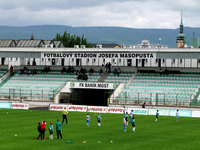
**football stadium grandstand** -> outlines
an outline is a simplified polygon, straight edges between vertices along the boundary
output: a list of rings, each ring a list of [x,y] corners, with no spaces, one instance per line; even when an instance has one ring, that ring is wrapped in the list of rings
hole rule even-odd
[[[200,66],[200,54],[199,49],[189,49],[191,48],[180,49],[176,48],[172,49],[168,48],[162,49],[127,49],[121,48],[117,50],[113,48],[108,49],[104,48],[51,48],[47,47],[39,48],[0,48],[1,57],[0,61],[1,67],[0,74],[1,78],[0,91],[0,100],[10,100],[42,102],[67,103],[89,105],[140,105],[146,102],[146,105],[173,106],[186,107],[194,107],[199,105],[199,96],[200,92],[199,87],[200,79],[199,81],[200,74],[199,70]]]

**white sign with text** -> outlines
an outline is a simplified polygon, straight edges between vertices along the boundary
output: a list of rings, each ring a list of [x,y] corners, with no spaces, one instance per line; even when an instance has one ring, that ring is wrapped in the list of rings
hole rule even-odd
[[[12,102],[11,109],[21,109],[28,110],[29,108],[29,104],[23,103],[13,103]]]

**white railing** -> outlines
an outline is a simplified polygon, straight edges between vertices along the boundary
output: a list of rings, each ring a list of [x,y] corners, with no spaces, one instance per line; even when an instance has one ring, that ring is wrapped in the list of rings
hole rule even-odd
[[[123,88],[124,89],[125,84],[121,84],[123,83],[119,84],[118,86],[111,95],[110,98],[110,100],[114,100],[121,92]]]
[[[9,71],[3,75],[0,80],[0,84],[1,83],[9,76],[10,76],[10,71]]]

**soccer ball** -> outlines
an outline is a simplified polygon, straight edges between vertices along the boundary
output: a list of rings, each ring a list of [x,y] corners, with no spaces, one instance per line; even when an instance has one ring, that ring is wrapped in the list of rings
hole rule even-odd
[[[82,141],[82,143],[86,143],[86,141]]]

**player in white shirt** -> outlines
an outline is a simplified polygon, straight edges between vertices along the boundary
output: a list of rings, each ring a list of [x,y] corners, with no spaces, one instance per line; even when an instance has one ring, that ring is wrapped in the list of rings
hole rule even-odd
[[[126,115],[126,109],[124,105],[123,108],[123,115]]]
[[[157,122],[159,114],[159,110],[157,110],[156,114],[156,118],[155,122]]]

